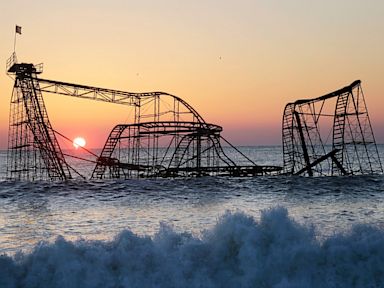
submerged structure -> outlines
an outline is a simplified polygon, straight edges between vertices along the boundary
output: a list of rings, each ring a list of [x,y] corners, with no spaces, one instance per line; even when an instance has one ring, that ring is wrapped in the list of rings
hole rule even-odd
[[[9,130],[8,141],[7,168],[7,178],[15,180],[36,180],[41,179],[64,180],[72,178],[70,168],[65,159],[47,114],[37,76],[42,72],[42,65],[35,66],[31,64],[17,64],[16,54],[14,52],[11,58],[7,62],[7,72],[16,76],[10,106]]]
[[[333,175],[348,175],[382,173],[383,170],[371,125],[360,80],[357,80],[350,85],[326,95],[312,99],[299,100],[287,104],[284,110],[282,128],[284,173],[292,175],[306,175],[310,176]]]
[[[69,164],[58,142],[56,137],[61,134],[54,130],[49,120],[42,93],[52,93],[129,106],[133,111],[131,119],[126,123],[117,124],[111,131],[100,154],[94,161],[95,166],[91,175],[93,179],[149,177],[168,177],[214,175],[251,176],[277,173],[283,168],[276,166],[259,166],[221,136],[222,127],[206,122],[192,106],[179,97],[163,92],[134,93],[44,79],[38,77],[42,72],[42,65],[18,63],[15,52],[7,62],[7,73],[15,77],[13,92],[11,101],[8,143],[7,178],[15,180],[67,180],[80,173]]]
[[[7,164],[7,180],[67,180],[77,175],[86,178],[66,160],[72,155],[64,153],[61,148],[57,136],[67,138],[52,128],[43,99],[43,93],[51,93],[128,106],[130,118],[124,123],[119,123],[113,127],[99,155],[89,152],[95,156],[93,160],[81,159],[92,162],[93,168],[88,174],[91,179],[104,179],[166,177],[182,177],[214,175],[239,176],[237,177],[271,174],[280,174],[312,176],[370,174],[383,172],[360,81],[356,81],[346,87],[326,95],[312,99],[299,100],[287,104],[284,110],[282,128],[283,152],[283,167],[269,165],[258,165],[221,136],[222,127],[205,121],[194,108],[181,98],[164,92],[134,93],[44,79],[39,77],[42,72],[42,64],[18,63],[15,52],[7,62],[7,73],[15,78],[10,107]]]

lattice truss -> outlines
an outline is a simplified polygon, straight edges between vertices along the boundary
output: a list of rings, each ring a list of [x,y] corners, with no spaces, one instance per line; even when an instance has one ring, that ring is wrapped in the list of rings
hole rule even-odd
[[[313,99],[301,100],[287,104],[284,111],[282,127],[284,170],[286,174],[303,175],[345,175],[383,173],[383,171],[367,109],[361,84],[359,80],[348,86],[329,94]]]
[[[14,53],[7,63],[7,72],[15,77],[15,81],[10,110],[10,129],[9,127],[7,178],[17,180],[36,180],[40,179],[63,180],[72,178],[71,172],[81,174],[68,164],[65,157],[56,138],[56,134],[63,135],[52,128],[44,103],[42,93],[51,93],[130,106],[134,111],[133,116],[125,123],[116,125],[112,130],[100,154],[96,155],[95,164],[91,178],[102,179],[111,178],[158,177],[193,176],[210,175],[253,176],[280,172],[281,167],[273,166],[259,166],[233,146],[220,135],[222,128],[218,125],[207,123],[192,106],[179,97],[162,92],[135,93],[68,83],[38,78],[43,68],[32,64],[18,63]],[[226,145],[225,149],[221,146],[223,141]]]
[[[230,166],[236,167],[236,163],[227,156],[220,144],[222,127],[212,124],[206,123],[198,113],[182,99],[166,93],[156,93],[155,95],[140,97],[135,113],[135,119],[132,124],[120,124],[114,127],[107,140],[92,174],[92,178],[115,178],[158,177],[208,175],[216,174],[225,170]],[[245,158],[250,166],[256,165],[250,160]]]
[[[7,63],[9,67],[8,72],[16,75],[10,106],[9,132],[8,139],[7,172],[7,178],[15,180],[44,180],[48,179],[57,180],[65,180],[71,178],[71,174],[50,123],[36,76],[41,72],[40,67],[36,67],[31,64],[17,64],[15,53]]]

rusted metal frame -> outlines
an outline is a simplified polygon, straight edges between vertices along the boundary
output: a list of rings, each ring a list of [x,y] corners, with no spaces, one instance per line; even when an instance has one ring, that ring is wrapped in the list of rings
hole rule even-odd
[[[203,123],[184,121],[180,122],[168,121],[161,121],[159,122],[144,122],[136,124],[119,124],[114,127],[119,126],[129,127],[127,126],[136,127],[142,127],[148,129],[155,129],[159,127],[164,127],[164,129],[170,128],[174,128],[174,131],[167,132],[166,130],[162,131],[154,131],[163,134],[169,134],[174,133],[178,131],[177,129],[181,127],[187,129],[183,132],[203,131],[207,134],[212,133],[212,134],[221,132],[222,128],[218,125],[207,123],[201,124]],[[149,131],[147,132],[141,132],[141,134],[149,134],[154,132]]]
[[[308,103],[307,106],[310,112],[309,115],[313,122],[314,127],[309,127],[308,128],[307,117],[304,118],[304,125],[306,134],[309,141],[312,154],[312,157],[317,156],[317,152],[316,147],[319,145],[316,145],[316,141],[319,141],[323,150],[324,154],[325,153],[322,141],[321,140],[321,136],[316,122],[315,111],[311,109],[314,104],[314,102],[311,103]],[[301,112],[302,112],[302,109],[303,105],[300,105],[300,108]],[[299,115],[303,115],[303,113],[299,113],[301,114]],[[312,138],[314,137],[315,139]],[[315,145],[314,143],[315,140]]]
[[[19,90],[20,88],[23,95],[24,101],[23,101],[26,113],[30,124],[35,123],[35,117],[32,117],[29,105],[27,101],[32,105],[32,110],[38,115],[36,119],[37,121],[40,120],[42,125],[30,125],[30,127],[34,136],[34,140],[38,144],[39,150],[44,153],[40,153],[44,160],[48,170],[48,173],[51,179],[56,177],[57,172],[60,174],[58,176],[64,180],[71,177],[69,170],[67,176],[63,168],[62,163],[68,167],[68,164],[66,163],[61,151],[60,147],[58,146],[59,151],[56,151],[56,145],[51,141],[55,140],[57,142],[53,132],[54,139],[51,139],[49,131],[51,128],[49,120],[46,111],[42,111],[42,109],[45,109],[45,106],[41,107],[38,102],[38,97],[35,85],[32,78],[26,77],[17,83],[20,83]],[[53,176],[49,163],[53,163],[55,168],[55,169],[59,169]],[[46,144],[43,144],[37,136],[37,132],[44,137]],[[28,99],[25,98],[25,92],[29,93]],[[53,157],[52,153],[53,153],[57,156]],[[44,120],[46,116],[47,120]],[[26,89],[28,91],[23,91]],[[35,84],[38,85],[38,82]]]
[[[214,144],[213,146],[219,158],[225,163],[229,166],[233,166],[237,167],[236,163],[230,158],[227,156],[222,147],[220,144],[220,139],[222,139],[225,141],[226,141],[222,136],[216,135],[208,135],[208,136]],[[221,155],[221,154],[225,156],[226,159],[224,159]],[[230,162],[231,164],[228,163]],[[216,140],[216,144],[215,142]]]
[[[322,114],[322,113],[325,103],[326,100],[321,100],[321,106],[319,110],[318,115],[315,121],[315,124],[317,128],[318,132],[319,141],[321,145],[323,155],[325,155],[327,153],[325,147],[323,139],[322,141],[321,133],[320,128],[321,130],[319,123],[318,125],[321,116],[325,117],[329,116],[333,116],[332,115]],[[331,134],[331,130],[330,133],[328,135],[326,141],[325,139],[325,143],[327,143],[330,135]],[[333,165],[330,163],[328,163],[328,165]]]
[[[320,118],[320,116],[326,116],[322,114],[322,112],[325,102],[325,100],[320,101],[322,102],[321,106],[319,110],[319,114],[318,112],[317,117],[315,120],[316,126]],[[315,105],[313,102],[313,106]],[[315,111],[315,106],[314,109]]]
[[[322,100],[326,100],[333,97],[340,95],[344,93],[350,92],[353,88],[359,85],[360,85],[361,81],[359,80],[357,80],[355,81],[349,85],[340,89],[330,93],[316,98],[310,99],[301,99],[294,102],[293,103],[297,105],[298,104],[302,104],[317,101]]]
[[[168,169],[172,167],[171,166],[175,158],[175,156],[178,150],[181,146],[181,144],[185,138],[186,140],[190,135],[187,134],[182,136],[180,141],[178,142],[174,152],[168,164]],[[185,154],[185,152],[189,147],[193,139],[192,137],[192,140],[189,140],[186,149],[184,150],[180,159],[182,160]],[[180,167],[181,165],[181,160],[178,163],[176,168]]]
[[[133,106],[138,104],[136,103],[137,99],[137,95],[121,95],[118,99],[117,96],[120,91],[108,90],[104,90],[93,87],[86,87],[88,88],[79,87],[73,84],[58,82],[60,83],[51,83],[57,81],[48,80],[39,78],[37,80],[43,83],[48,83],[51,85],[43,86],[41,89],[42,92],[51,93],[67,96],[82,98],[86,99],[119,104],[129,105]],[[88,89],[86,90],[80,90],[82,89]],[[128,102],[124,100],[129,100]]]
[[[201,162],[201,157],[199,160],[199,157],[210,150],[214,147],[214,143],[211,141],[209,141],[213,144],[202,150],[200,145],[200,149],[196,149],[197,153],[179,165],[180,166],[184,165],[190,161],[197,159],[197,165],[196,165],[197,170],[202,169]],[[192,137],[197,138],[202,137],[198,135],[195,135]],[[201,142],[202,141],[198,139],[197,142]],[[210,137],[207,137],[207,141],[209,138]],[[179,168],[178,166],[177,168]]]
[[[168,145],[161,160],[159,165],[163,165],[164,161],[166,161],[166,158],[173,143],[174,142],[177,140],[175,136],[171,138],[171,140]]]
[[[371,172],[373,172],[372,164],[371,163],[369,156],[369,152],[367,148],[367,144],[365,138],[364,132],[362,128],[360,120],[359,114],[360,113],[356,113],[356,120],[358,124],[358,129],[361,135],[364,146],[364,148],[368,161]],[[357,148],[358,143],[357,145],[354,135],[355,136],[352,130],[351,125],[349,121],[349,117],[347,117],[348,122],[348,126],[350,131],[356,154],[360,168],[360,171],[363,171],[363,167],[361,161],[359,152]],[[358,112],[358,108],[355,101],[355,96],[351,91],[352,98],[352,102],[354,109]]]
[[[52,146],[51,148],[56,156],[57,157],[50,157],[58,168],[60,169],[62,174],[63,174],[65,179],[68,177],[65,173],[62,163],[68,168],[69,168],[69,166],[66,162],[55,135],[50,123],[45,106],[41,107],[38,103],[36,103],[41,119],[47,118],[47,120],[46,124],[45,122],[43,127],[46,134],[47,135],[49,144]],[[34,83],[32,81],[32,90],[34,94],[34,100],[35,98],[38,102],[38,91],[36,91],[36,86],[37,88],[39,84],[38,82]],[[52,131],[53,140],[50,136],[50,132],[48,131]],[[71,178],[70,172],[69,174],[69,178]],[[58,151],[55,151],[57,147]],[[71,168],[74,170],[74,168],[70,167]],[[41,110],[44,109],[44,111]],[[50,156],[52,156],[51,153]]]
[[[117,144],[119,138],[123,132],[126,128],[126,125],[118,124],[120,125],[117,125],[113,128],[108,137],[100,154],[99,158],[106,158],[104,157],[110,158],[113,153]],[[99,166],[103,166],[103,174],[105,173],[106,165],[100,161],[98,160],[94,169],[92,173],[91,178],[94,178],[94,173],[95,175],[96,171]],[[106,151],[107,144],[108,144],[110,140],[115,140],[112,142],[113,146],[112,151],[108,154],[110,155],[104,155],[104,151]],[[116,136],[113,134],[117,133],[117,135]]]
[[[350,88],[349,90],[345,91],[344,92],[339,94],[336,103],[334,115],[333,128],[333,133],[332,142],[333,140],[332,146],[334,150],[336,147],[334,142],[335,140],[335,132],[336,122],[340,122],[340,116],[341,115],[337,114],[338,104],[341,100],[344,95],[347,95],[347,100],[345,104],[344,105],[342,117],[343,117],[342,134],[341,133],[342,143],[342,147],[339,151],[341,155],[342,163],[339,164],[343,167],[344,162],[346,146],[345,139],[345,128],[348,104],[350,95],[351,95],[352,91]],[[346,154],[346,158],[348,158],[348,154]],[[345,161],[349,162],[349,159]],[[332,175],[333,173],[333,168],[332,170]]]
[[[312,117],[309,118],[314,118],[314,114],[312,112],[311,108],[311,104],[313,104],[313,102],[309,102],[311,103],[302,104],[298,107],[300,111],[299,115],[298,113],[299,119],[298,125],[299,131],[299,137],[300,135],[301,145],[303,145],[303,142],[306,148],[306,153],[303,149],[304,157],[304,158],[306,165],[304,166],[308,166],[307,158],[305,157],[305,153],[307,154],[309,162],[311,161],[310,159],[310,155],[308,152],[308,145],[311,145],[309,146],[310,148],[312,153],[312,157],[315,156],[317,151],[315,149],[316,146],[314,145],[312,137],[310,136],[314,134],[312,131],[315,129],[318,133],[317,126],[313,127],[308,127],[307,122],[307,117],[303,117],[303,122],[301,120],[302,118],[299,116],[303,115],[303,107],[309,107],[307,108],[311,113],[308,114]],[[315,134],[316,139],[317,137],[319,133]],[[299,128],[299,124],[300,126],[302,128]],[[305,131],[305,135],[304,136],[304,131]],[[306,134],[307,137],[305,137]],[[304,143],[303,141],[304,138]]]
[[[66,87],[74,89],[79,89],[88,90],[96,92],[100,92],[105,93],[111,95],[120,95],[119,97],[123,99],[132,98],[139,98],[152,97],[156,95],[172,95],[167,93],[158,91],[152,92],[145,92],[139,93],[129,92],[118,90],[91,86],[78,84],[63,82],[54,80],[50,80],[41,78],[33,77],[35,78],[41,83],[51,84],[56,87]],[[109,97],[109,101],[113,100],[115,98]],[[114,100],[119,101],[119,98]],[[46,91],[49,92],[54,92],[52,91]]]
[[[187,149],[189,148],[190,144],[194,142],[194,139],[197,143],[197,148],[192,150],[194,151],[196,150],[196,153],[193,153],[192,157],[189,158],[180,163],[177,168],[179,168],[187,163],[196,159],[196,168],[198,172],[201,168],[201,155],[208,151],[208,150],[212,149],[213,145],[212,145],[208,147],[203,150],[201,150],[201,135],[194,135],[193,134],[192,139],[189,143]],[[181,159],[185,158],[184,157],[184,154],[183,156]],[[200,145],[200,149],[199,147]]]
[[[366,154],[368,159],[369,166],[371,171],[372,174],[374,170],[373,169],[369,151],[368,150],[367,146],[369,143],[370,142],[366,141],[365,135],[366,131],[362,129],[360,118],[359,114],[357,115],[356,115],[359,126],[360,131],[363,136],[363,141],[365,149]],[[364,114],[366,118],[365,121],[367,121],[370,131],[369,131],[373,138],[374,140],[374,136],[371,125],[369,120],[367,108],[364,102],[364,107],[365,113],[362,114]],[[357,101],[353,101],[353,104],[355,105],[355,109],[358,113],[359,111],[359,106],[360,94],[359,94],[361,85],[360,87],[360,84],[357,88],[357,94],[356,92]],[[362,99],[364,99],[364,95],[363,94]]]
[[[152,145],[153,145],[152,149],[153,157],[153,164],[158,162],[158,154],[159,140],[158,131],[159,127],[158,126],[154,129],[156,129],[156,133],[155,133]],[[159,117],[161,104],[160,101],[160,97],[158,96],[156,96],[156,102],[155,100],[156,105],[154,108],[157,114],[156,122],[159,122],[160,120],[160,115]]]
[[[332,158],[334,162],[335,160],[336,165],[340,166],[343,172],[343,174],[346,174],[346,172],[341,165],[334,156],[338,151],[338,149],[335,149],[330,152],[322,156],[314,161],[315,162],[310,163],[309,168],[311,168],[324,161],[329,158]],[[308,167],[305,167],[300,170],[294,173],[294,175],[299,175],[303,173],[308,170]]]
[[[318,142],[318,144],[313,145],[312,137],[310,137],[306,122],[305,123],[306,129],[308,132],[308,134],[313,152],[313,156],[314,156],[318,157],[318,150],[315,150],[315,147],[320,147],[316,149],[321,149],[321,154],[324,155],[327,153],[324,146],[321,135],[320,130],[318,123],[320,116],[324,116],[321,113],[323,109],[325,101],[326,100],[319,100],[316,102],[312,102],[311,104],[308,104],[311,116],[313,117],[313,121],[315,126],[313,129],[317,132],[313,133],[315,134],[315,142]],[[318,102],[322,102],[319,110],[317,114],[316,112],[315,105]],[[320,167],[320,172],[318,173],[322,174],[323,170],[321,165]],[[313,158],[316,159],[315,157]]]
[[[288,163],[287,162],[291,162],[292,167],[291,168],[291,174],[293,173],[294,161],[293,140],[294,137],[293,132],[293,120],[294,118],[292,112],[293,111],[292,107],[295,104],[289,103],[285,106],[284,110],[282,124],[282,128],[283,150],[283,165],[285,168]],[[289,159],[287,161],[287,155]],[[290,143],[286,142],[290,141]],[[287,136],[288,133],[288,138]],[[290,146],[292,147],[287,147]]]
[[[296,111],[294,111],[294,113],[298,127],[299,136],[300,136],[302,151],[303,149],[304,159],[306,164],[306,168],[309,176],[313,176],[313,172],[310,165],[310,161],[306,145],[305,138],[303,133],[303,129],[302,127],[299,113]]]
[[[180,98],[166,93],[153,93],[147,94],[143,93],[137,94],[129,94],[114,90],[97,88],[83,85],[71,84],[57,81],[45,80],[44,79],[40,81],[47,82],[55,86],[45,86],[45,91],[55,93],[86,98],[91,99],[116,103],[123,100],[115,98],[120,93],[130,97],[134,96],[140,98],[140,97],[144,98],[144,104],[139,102],[139,105],[135,105],[135,123],[140,123],[143,117],[155,117],[155,119],[159,120],[161,115],[164,115],[171,111],[160,112],[160,107],[155,102],[154,113],[149,115],[143,115],[140,107],[150,102],[156,98],[161,94],[167,96],[172,96],[178,107],[180,102],[190,111],[188,112],[173,111],[179,116],[181,112],[187,114],[191,113],[195,119],[201,123],[205,123],[201,116],[186,102]],[[136,139],[136,156],[137,162],[140,157],[138,155],[140,148],[140,140]],[[139,136],[142,128],[140,125],[136,127],[137,133]],[[88,97],[88,93],[94,91],[93,98]],[[93,91],[85,91],[81,94],[78,89],[91,90]],[[132,98],[129,103],[118,103],[121,104],[132,104]],[[160,129],[156,125],[154,129]],[[158,146],[155,142],[152,146]],[[68,86],[74,90],[67,89]],[[49,90],[55,87],[55,90]],[[105,93],[109,93],[109,95],[105,95]],[[59,91],[60,88],[63,91]],[[153,99],[150,99],[152,95]],[[100,98],[94,98],[96,97],[102,97]]]
[[[331,158],[336,165],[339,169],[343,175],[347,175],[348,173],[343,166],[337,159],[335,156],[336,155],[331,155]]]
[[[227,141],[224,137],[220,136],[221,139],[229,145],[230,145],[231,149],[232,148],[241,155],[247,160],[251,163],[256,166],[258,166],[258,165],[243,153],[229,142],[230,141]]]
[[[361,86],[362,85],[358,85],[357,90],[358,88],[358,92],[356,93],[361,93],[362,95],[362,99],[365,110],[367,114],[367,120],[370,131],[374,145],[376,154],[378,156],[377,159],[381,172],[383,173],[383,169],[380,157],[379,156],[379,152],[377,148],[375,137],[373,131],[373,130],[370,119],[368,115],[368,110],[365,99],[363,90]]]

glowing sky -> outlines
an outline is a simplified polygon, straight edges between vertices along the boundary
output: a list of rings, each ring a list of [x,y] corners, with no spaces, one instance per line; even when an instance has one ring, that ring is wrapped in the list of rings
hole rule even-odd
[[[5,73],[5,62],[13,50],[15,24],[22,26],[22,35],[18,35],[16,51],[20,61],[32,63],[44,63],[44,78],[135,92],[164,91],[180,96],[193,106],[207,121],[224,127],[223,135],[236,145],[280,144],[282,112],[286,103],[301,98],[310,98],[322,95],[347,85],[357,79],[361,79],[377,141],[384,144],[384,84],[383,80],[384,58],[384,0],[325,0],[321,1],[289,0],[203,0],[188,1],[174,0],[128,0],[92,1],[70,0],[62,1],[46,0],[26,1],[0,1],[0,60],[4,65],[4,73],[0,74],[0,148],[7,147],[8,112],[13,82]],[[55,129],[72,138],[79,135],[84,137],[90,147],[101,147],[112,126],[126,120],[127,108],[46,94],[45,99],[51,121]]]

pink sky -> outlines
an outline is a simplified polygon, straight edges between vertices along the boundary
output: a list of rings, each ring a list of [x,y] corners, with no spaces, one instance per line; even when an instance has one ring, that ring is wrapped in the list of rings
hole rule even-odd
[[[236,145],[281,144],[281,118],[285,104],[298,99],[316,97],[345,86],[357,79],[361,79],[377,142],[384,143],[383,91],[382,70],[384,66],[384,20],[382,16],[384,2],[371,0],[365,1],[315,1],[229,1],[149,1],[68,1],[60,3],[46,0],[37,2],[23,1],[3,1],[0,5],[3,15],[0,21],[0,57],[4,64],[13,51],[15,23],[22,26],[22,35],[18,35],[16,51],[21,61],[32,63],[44,62],[44,78],[135,92],[148,91],[165,91],[183,98],[195,108],[207,121],[224,127],[223,135]],[[87,101],[76,101],[55,95],[44,96],[53,126],[70,138],[83,134],[90,146],[102,146],[112,126],[125,120],[127,111],[119,108],[111,108]],[[8,112],[13,82],[4,72],[0,79],[0,148],[7,148]]]

